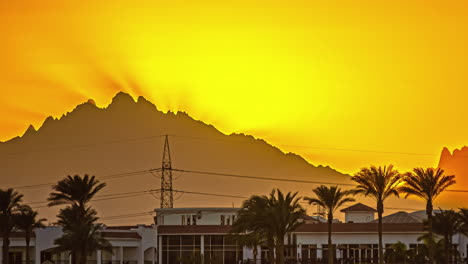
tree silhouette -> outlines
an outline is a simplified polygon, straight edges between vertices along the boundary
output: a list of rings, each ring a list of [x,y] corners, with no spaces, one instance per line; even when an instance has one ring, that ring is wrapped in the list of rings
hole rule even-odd
[[[349,191],[343,191],[337,186],[333,186],[329,187],[322,185],[312,190],[316,197],[316,198],[307,197],[303,198],[310,204],[314,204],[318,205],[324,209],[327,215],[328,231],[328,263],[333,264],[335,256],[335,252],[332,246],[332,222],[334,217],[333,214],[339,207],[348,202],[354,202],[355,198],[345,197],[353,193]]]
[[[351,178],[359,185],[352,192],[355,194],[361,194],[372,198],[377,202],[378,224],[379,248],[379,264],[383,264],[384,262],[382,235],[382,217],[384,210],[384,201],[391,196],[399,197],[399,187],[403,178],[398,171],[393,169],[393,164],[388,166],[378,167],[372,166],[369,168],[364,168]]]
[[[455,176],[451,175],[448,176],[444,174],[444,170],[440,169],[429,168],[425,169],[421,168],[416,168],[411,172],[407,173],[404,178],[405,183],[400,192],[406,193],[405,198],[412,195],[416,196],[426,201],[426,212],[428,224],[428,232],[429,236],[433,236],[432,220],[433,218],[433,201],[447,188],[456,183]],[[434,245],[430,242],[433,240],[429,240],[429,246],[428,244],[430,262],[434,264]]]

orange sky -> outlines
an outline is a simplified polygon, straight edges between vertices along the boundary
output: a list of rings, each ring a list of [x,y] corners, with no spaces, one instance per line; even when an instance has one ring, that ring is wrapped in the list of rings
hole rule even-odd
[[[0,140],[5,140],[23,133],[29,124],[39,127],[46,116],[58,117],[89,98],[93,98],[99,106],[106,106],[121,85],[133,96],[143,95],[164,110],[184,110],[195,118],[212,124],[224,132],[245,132],[261,137],[285,150],[299,153],[315,164],[329,165],[343,172],[352,173],[366,165],[393,163],[403,171],[417,166],[436,166],[442,146],[461,147],[468,141],[467,72],[468,5],[466,1],[246,1],[183,1],[179,0],[155,1],[99,1],[26,0],[0,2]]]

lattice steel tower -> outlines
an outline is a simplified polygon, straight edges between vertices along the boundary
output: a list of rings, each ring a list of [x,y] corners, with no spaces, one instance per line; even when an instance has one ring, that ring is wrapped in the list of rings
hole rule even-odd
[[[168,135],[166,135],[165,138],[164,150],[163,154],[161,172],[161,198],[160,203],[161,201],[160,208],[173,208],[173,197],[172,174],[172,168],[171,161],[169,144]]]

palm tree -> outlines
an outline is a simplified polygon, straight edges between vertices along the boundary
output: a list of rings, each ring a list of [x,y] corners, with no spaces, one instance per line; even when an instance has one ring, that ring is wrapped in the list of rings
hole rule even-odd
[[[80,264],[85,264],[87,261],[87,256],[92,252],[100,249],[112,252],[112,246],[105,238],[101,237],[100,232],[102,225],[94,223],[98,220],[97,213],[94,209],[87,207],[84,214],[74,205],[60,210],[57,224],[63,226],[64,232],[63,236],[55,240],[55,243],[58,247],[58,251],[71,251],[72,257],[75,259],[73,263]],[[76,221],[76,219],[80,219],[80,221]]]
[[[418,256],[417,254],[416,259],[420,261],[419,263],[427,263],[427,260],[429,256],[429,245],[433,245],[434,246],[434,250],[435,252],[433,261],[438,264],[448,264],[445,262],[444,251],[444,239],[440,239],[436,240],[437,239],[433,236],[429,236],[428,232],[423,234],[416,240],[424,242],[423,243],[423,247],[419,249]],[[425,224],[427,227],[427,220],[425,220]]]
[[[72,260],[74,264],[86,264],[88,255],[96,249],[112,250],[109,242],[100,236],[99,232],[101,225],[95,223],[98,219],[97,212],[88,205],[97,192],[106,186],[105,183],[101,183],[93,176],[86,175],[83,177],[76,175],[74,176],[69,176],[58,182],[53,188],[55,192],[52,192],[48,198],[49,206],[62,205],[68,205],[59,211],[58,218],[58,224],[63,226],[64,234],[55,241],[59,249],[63,251],[67,250],[71,251]]]
[[[409,261],[415,257],[414,253],[412,250],[408,249],[407,248],[406,244],[405,244],[400,241],[398,241],[398,242],[390,246],[390,250],[385,252],[385,260],[389,263],[400,263],[404,264],[409,263]]]
[[[253,251],[253,258],[254,264],[258,263],[257,262],[258,251],[258,247],[265,243],[266,239],[265,235],[259,232],[250,232],[252,233],[244,234],[234,234],[233,238],[239,245],[243,247],[244,246],[252,249]]]
[[[428,232],[429,236],[433,235],[432,225],[433,211],[433,203],[438,196],[441,193],[450,186],[456,183],[454,175],[445,175],[443,169],[437,168],[438,169],[430,168],[425,169],[423,168],[416,168],[411,172],[407,173],[404,178],[405,184],[401,189],[402,192],[406,194],[405,198],[411,195],[421,198],[426,201],[426,211],[428,223]],[[429,258],[431,263],[434,263],[434,252],[433,245],[429,242]]]
[[[397,170],[393,169],[393,165],[378,167],[372,166],[369,168],[364,168],[351,178],[359,185],[351,192],[354,194],[361,194],[372,198],[377,202],[378,224],[379,248],[379,264],[383,264],[384,260],[382,238],[382,217],[384,210],[384,201],[391,196],[399,197],[399,188],[402,181],[402,177]]]
[[[33,210],[30,206],[26,205],[22,205],[17,216],[15,219],[15,224],[17,228],[25,232],[26,250],[26,264],[31,264],[30,259],[30,250],[29,252],[30,244],[30,239],[34,229],[37,228],[42,228],[46,226],[42,223],[47,220],[45,218],[37,219],[38,212]]]
[[[352,193],[349,191],[343,191],[337,186],[333,186],[329,187],[322,185],[312,190],[316,197],[316,198],[305,197],[304,200],[308,201],[309,204],[314,204],[318,205],[324,209],[327,214],[328,230],[328,263],[333,264],[334,258],[334,251],[332,248],[332,222],[334,218],[333,214],[339,207],[348,202],[353,202],[356,200],[354,198],[346,197]]]
[[[244,201],[242,207],[239,211],[233,226],[233,233],[242,233],[259,232],[266,237],[267,243],[269,250],[269,259],[270,263],[282,264],[284,263],[284,239],[287,234],[295,230],[301,223],[299,219],[306,212],[299,203],[300,197],[297,197],[297,192],[284,194],[279,190],[273,190],[268,196],[264,195],[261,196],[255,195]],[[276,249],[276,258],[273,254]]]
[[[434,215],[432,224],[433,232],[440,235],[444,237],[444,249],[445,263],[451,263],[452,257],[452,241],[453,235],[457,234],[461,229],[462,223],[460,215],[456,212],[452,210],[445,210],[447,211],[440,210],[440,212]],[[428,225],[425,226],[428,228]]]
[[[468,236],[468,208],[459,208],[459,213],[461,227],[460,225],[460,232],[466,236]]]
[[[83,209],[84,209],[86,205],[100,190],[107,185],[104,183],[100,183],[94,176],[84,175],[84,177],[80,177],[78,174],[74,176],[68,176],[64,179],[60,181],[52,187],[56,192],[51,193],[48,199],[49,203],[48,205],[51,206],[67,204],[70,205],[77,205]]]
[[[14,227],[14,219],[19,210],[21,206],[20,204],[22,201],[23,195],[18,193],[11,188],[6,190],[0,189],[0,234],[3,240],[2,248],[3,256],[2,260],[2,264],[9,264],[9,255],[10,235]]]
[[[269,206],[271,211],[270,215],[273,221],[273,233],[275,236],[276,246],[275,244],[276,254],[276,264],[285,264],[284,251],[284,239],[286,235],[293,231],[303,223],[298,220],[307,212],[299,203],[302,197],[297,197],[298,192],[293,193],[289,192],[285,195],[278,189],[272,191],[269,196]]]
[[[263,236],[267,242],[268,252],[268,259],[271,264],[275,263],[274,250],[274,244],[273,223],[269,214],[268,204],[269,200],[267,196],[263,195],[261,196],[257,195],[253,195],[248,199],[244,201],[240,210],[238,211],[236,219],[232,226],[231,233],[236,234],[251,233],[249,232],[257,233]]]

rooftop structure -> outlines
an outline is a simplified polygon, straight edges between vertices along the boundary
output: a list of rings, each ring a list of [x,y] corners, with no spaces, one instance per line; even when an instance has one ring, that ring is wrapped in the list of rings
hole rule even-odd
[[[348,223],[364,223],[373,221],[375,213],[377,210],[361,203],[358,203],[351,206],[341,210],[341,212],[345,212],[345,222]]]

